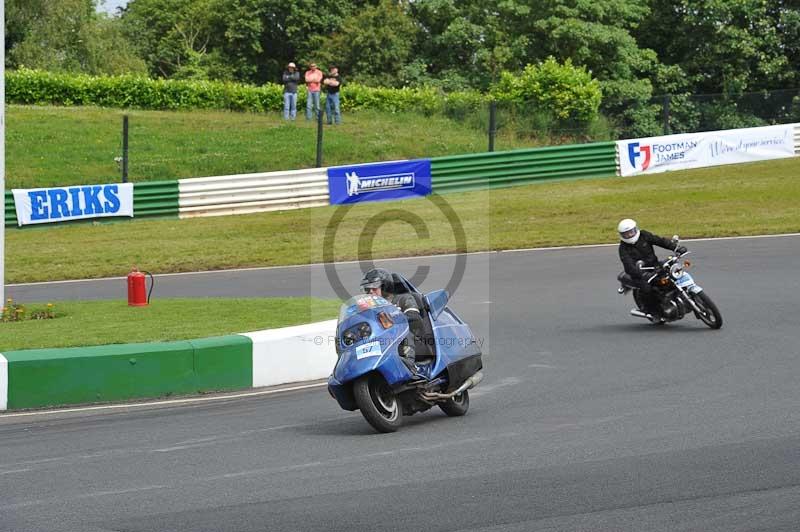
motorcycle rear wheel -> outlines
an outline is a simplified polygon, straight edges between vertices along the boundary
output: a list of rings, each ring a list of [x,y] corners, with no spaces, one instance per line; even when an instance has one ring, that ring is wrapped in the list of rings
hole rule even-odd
[[[694,303],[701,309],[701,313],[696,313],[697,317],[705,324],[712,329],[717,329],[721,328],[723,322],[721,314],[715,304],[707,294],[704,291],[694,295]]]
[[[403,415],[402,406],[394,393],[382,377],[378,374],[373,373],[361,377],[354,384],[353,390],[356,403],[367,422],[379,432],[388,433],[397,431],[402,424]]]
[[[444,402],[438,404],[439,408],[447,415],[451,417],[457,417],[465,415],[469,408],[469,395],[467,390],[451,398]]]

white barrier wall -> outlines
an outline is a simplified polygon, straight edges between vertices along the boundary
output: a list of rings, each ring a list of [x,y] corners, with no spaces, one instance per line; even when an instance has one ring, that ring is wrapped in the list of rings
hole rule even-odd
[[[8,366],[7,359],[0,353],[0,411],[4,411],[7,409],[8,401]]]
[[[618,175],[627,176],[749,162],[794,157],[797,150],[797,123],[772,126],[674,135],[624,140],[616,142],[618,167]]]
[[[327,168],[315,168],[315,169],[186,179],[179,180],[179,217],[183,218],[226,215],[284,210],[329,205]]]
[[[253,387],[260,387],[327,378],[332,372],[337,359],[335,348],[335,335],[337,319],[305,325],[246,333],[241,334],[250,338],[253,343]]]

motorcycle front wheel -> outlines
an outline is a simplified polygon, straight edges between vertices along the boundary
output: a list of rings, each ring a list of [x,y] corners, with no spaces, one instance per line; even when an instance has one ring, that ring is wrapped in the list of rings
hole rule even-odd
[[[447,415],[451,417],[457,417],[465,415],[467,413],[469,406],[469,398],[468,391],[465,391],[443,402],[438,404],[439,408]]]
[[[704,324],[713,329],[717,329],[721,328],[723,322],[722,317],[716,305],[704,291],[694,295],[694,301],[701,311],[697,316]]]
[[[382,377],[378,374],[373,373],[361,377],[354,384],[354,395],[356,403],[367,422],[379,432],[388,433],[397,431],[402,423],[402,407],[396,396]]]

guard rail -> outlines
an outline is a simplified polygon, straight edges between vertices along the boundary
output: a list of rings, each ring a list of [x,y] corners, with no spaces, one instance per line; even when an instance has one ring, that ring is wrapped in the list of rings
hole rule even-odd
[[[179,216],[183,218],[239,214],[295,209],[327,205],[329,200],[327,173],[325,167],[305,170],[184,179],[179,181]]]
[[[612,176],[616,174],[616,151],[614,142],[603,142],[580,145],[575,145],[441,157],[432,159],[432,174],[433,188],[435,192],[456,192],[481,189],[505,187],[526,184],[538,181],[579,177]]]

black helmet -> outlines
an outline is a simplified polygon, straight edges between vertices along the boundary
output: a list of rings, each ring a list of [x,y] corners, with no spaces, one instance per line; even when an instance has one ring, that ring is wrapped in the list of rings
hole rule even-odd
[[[375,288],[380,287],[383,293],[393,293],[393,286],[394,284],[392,274],[387,270],[380,268],[375,268],[365,273],[360,283],[360,287],[363,291],[367,291],[371,288]]]

